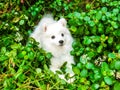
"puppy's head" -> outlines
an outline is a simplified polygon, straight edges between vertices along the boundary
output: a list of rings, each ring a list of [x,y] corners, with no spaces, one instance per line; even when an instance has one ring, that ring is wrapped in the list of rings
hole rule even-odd
[[[67,39],[67,35],[71,35],[70,34],[67,28],[66,27],[66,23],[67,23],[65,19],[63,18],[60,19],[60,20],[54,23],[47,26],[48,25],[44,25],[43,28],[44,34],[43,32],[44,36],[44,39],[46,39],[45,42],[46,40],[48,44],[55,46],[64,46],[66,43]]]

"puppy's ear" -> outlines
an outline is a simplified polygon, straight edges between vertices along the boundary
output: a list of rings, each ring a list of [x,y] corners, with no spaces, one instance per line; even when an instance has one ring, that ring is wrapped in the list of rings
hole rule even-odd
[[[63,18],[62,18],[57,22],[60,23],[65,27],[66,27],[67,21]]]
[[[47,30],[47,26],[44,22],[43,27],[43,31],[46,32]]]

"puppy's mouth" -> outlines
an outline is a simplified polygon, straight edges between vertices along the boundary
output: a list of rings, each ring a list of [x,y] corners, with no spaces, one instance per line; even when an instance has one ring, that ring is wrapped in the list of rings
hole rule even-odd
[[[59,44],[59,46],[64,46],[64,44]]]

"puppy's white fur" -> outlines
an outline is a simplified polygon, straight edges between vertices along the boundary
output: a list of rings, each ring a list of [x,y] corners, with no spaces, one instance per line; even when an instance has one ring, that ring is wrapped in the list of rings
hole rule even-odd
[[[66,23],[67,23],[65,19],[63,18],[59,19],[61,20],[55,21],[51,15],[45,15],[41,20],[39,23],[36,27],[34,31],[31,35],[31,37],[33,37],[36,41],[40,43],[39,46],[41,48],[42,48],[48,52],[51,52],[53,56],[50,61],[51,61],[50,70],[54,72],[55,74],[57,70],[60,70],[60,67],[66,62],[67,62],[66,69],[66,73],[69,73],[71,77],[72,76],[74,75],[74,74],[72,70],[72,65],[70,64],[74,64],[73,56],[70,55],[70,51],[72,50],[72,45],[73,39],[67,27],[66,28]],[[68,82],[72,82],[74,79],[73,78],[68,80],[66,80],[64,75],[59,75],[59,77],[67,81]]]

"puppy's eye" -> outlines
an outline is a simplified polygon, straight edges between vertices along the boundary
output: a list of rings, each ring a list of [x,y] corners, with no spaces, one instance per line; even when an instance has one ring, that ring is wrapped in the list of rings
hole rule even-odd
[[[56,38],[54,37],[56,36],[51,36],[52,39]]]
[[[64,37],[64,34],[62,32],[61,36]]]

